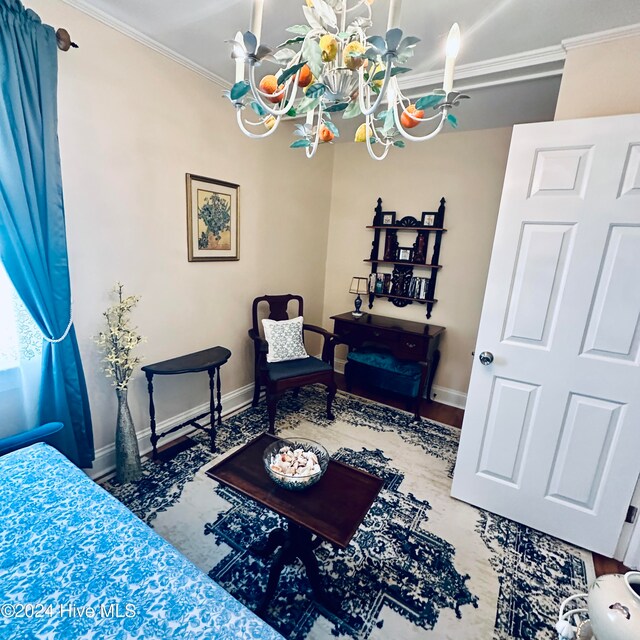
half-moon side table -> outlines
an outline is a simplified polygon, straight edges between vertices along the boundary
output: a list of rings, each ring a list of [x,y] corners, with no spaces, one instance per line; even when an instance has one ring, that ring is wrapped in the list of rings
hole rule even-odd
[[[215,454],[216,424],[220,427],[222,410],[221,395],[220,368],[227,362],[231,355],[231,351],[225,347],[217,346],[205,350],[148,365],[142,367],[148,383],[150,423],[151,434],[150,438],[153,449],[153,459],[157,458],[157,444],[158,440],[186,426],[192,426],[209,434],[211,443],[211,452]],[[208,411],[169,429],[158,435],[156,429],[155,407],[153,396],[153,375],[175,375],[189,373],[204,372],[208,372],[210,394],[209,407]],[[202,425],[199,421],[210,415],[210,426]]]

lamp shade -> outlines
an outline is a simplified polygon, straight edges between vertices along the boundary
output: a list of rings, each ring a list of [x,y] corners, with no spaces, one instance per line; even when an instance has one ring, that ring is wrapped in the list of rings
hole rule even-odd
[[[353,277],[350,288],[349,293],[354,294],[364,294],[368,293],[368,278],[364,277]]]

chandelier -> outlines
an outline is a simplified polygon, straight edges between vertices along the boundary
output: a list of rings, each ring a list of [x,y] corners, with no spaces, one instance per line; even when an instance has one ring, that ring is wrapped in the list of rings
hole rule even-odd
[[[452,25],[447,42],[443,87],[411,100],[400,91],[397,76],[411,71],[406,65],[420,39],[405,35],[397,26],[402,0],[391,0],[386,36],[366,35],[371,25],[371,0],[306,0],[302,8],[307,23],[289,27],[290,38],[274,49],[260,43],[264,0],[254,0],[250,30],[230,41],[236,66],[235,83],[225,94],[235,107],[238,125],[244,134],[253,139],[267,138],[276,131],[282,119],[306,115],[306,122],[295,127],[296,140],[289,146],[304,149],[308,158],[313,157],[321,143],[329,143],[339,136],[338,119],[365,117],[355,136],[355,141],[365,143],[372,158],[383,161],[392,147],[403,148],[406,140],[413,142],[425,141],[435,137],[447,123],[457,127],[457,119],[450,111],[466,96],[453,90],[454,67],[460,44],[460,32],[457,24]],[[280,67],[276,73],[257,77],[256,69],[266,62],[274,63]]]

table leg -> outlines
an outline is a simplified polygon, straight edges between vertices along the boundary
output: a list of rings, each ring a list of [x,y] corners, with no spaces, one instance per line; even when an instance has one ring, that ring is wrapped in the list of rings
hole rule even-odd
[[[300,558],[304,566],[312,588],[316,602],[335,615],[339,615],[341,611],[341,606],[338,600],[329,595],[325,589],[321,578],[317,559],[311,548],[307,548],[303,552]]]
[[[263,617],[266,612],[268,605],[276,590],[282,571],[286,565],[295,561],[295,556],[291,557],[291,551],[285,544],[277,553],[272,563],[266,589],[261,602],[256,611],[258,616]]]
[[[424,392],[427,385],[429,365],[425,363],[421,363],[421,375],[418,392],[414,404],[414,420],[420,423],[421,419],[420,412],[421,405],[423,398]]]
[[[146,376],[149,396],[149,403],[150,425],[151,434],[150,439],[153,451],[152,456],[153,460],[157,459],[157,443],[159,439],[156,432],[155,408],[153,398],[153,373],[146,372]]]
[[[267,558],[272,555],[275,550],[285,544],[287,537],[286,529],[280,528],[276,528],[269,533],[266,541],[254,544],[249,549],[251,553],[261,558]]]
[[[279,528],[271,532],[263,550],[258,551],[272,553],[279,545],[280,548],[273,560],[270,571],[267,587],[257,611],[258,615],[262,616],[265,612],[271,599],[275,593],[281,573],[285,565],[294,563],[298,558],[303,563],[316,601],[330,611],[335,613],[340,611],[340,605],[331,598],[324,588],[317,560],[313,551],[322,541],[306,529],[294,523],[289,520],[286,531]]]
[[[430,363],[428,380],[427,381],[427,395],[430,401],[431,399],[432,387],[434,378],[438,367],[441,355],[440,351],[437,348],[433,353]]]
[[[210,449],[212,453],[216,453],[216,430],[215,407],[214,395],[215,391],[215,369],[209,369],[208,372],[209,378],[210,400],[209,404],[210,416],[210,428],[209,432],[210,438]]]
[[[220,366],[217,369],[217,405],[216,409],[217,413],[217,422],[218,426],[221,426],[222,422],[221,416],[222,412],[221,393],[221,379]]]

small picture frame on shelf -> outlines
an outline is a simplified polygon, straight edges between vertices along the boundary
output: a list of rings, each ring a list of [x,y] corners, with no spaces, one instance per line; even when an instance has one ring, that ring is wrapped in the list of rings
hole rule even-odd
[[[422,215],[422,226],[425,227],[431,227],[435,226],[435,222],[436,216],[434,213],[427,212],[423,212]]]
[[[394,226],[396,219],[396,212],[382,212],[381,216],[381,220],[380,222],[381,226]]]
[[[409,247],[399,247],[398,249],[397,258],[398,262],[412,262],[413,256],[413,248]]]

